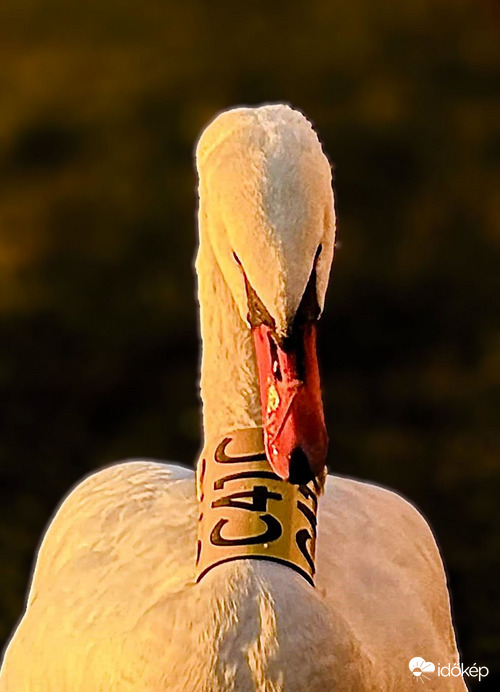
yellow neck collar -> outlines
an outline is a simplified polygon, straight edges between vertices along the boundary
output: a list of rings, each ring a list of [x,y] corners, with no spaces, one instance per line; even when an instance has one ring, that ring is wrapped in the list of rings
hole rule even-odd
[[[302,486],[292,485],[280,479],[272,470],[265,456],[262,428],[251,428],[231,432],[221,439],[207,442],[198,467],[197,478],[198,499],[200,507],[196,568],[197,582],[214,566],[232,560],[249,558],[271,560],[288,566],[302,575],[310,584],[314,586],[316,533],[318,492],[312,483]]]

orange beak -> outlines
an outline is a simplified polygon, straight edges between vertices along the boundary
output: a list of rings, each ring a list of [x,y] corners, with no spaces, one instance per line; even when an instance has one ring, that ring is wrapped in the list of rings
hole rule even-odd
[[[316,348],[316,322],[310,322],[297,328],[293,336],[279,344],[276,340],[270,327],[265,324],[252,328],[258,368],[261,398],[265,448],[268,461],[276,474],[292,483],[303,484],[322,474],[325,468],[328,444],[321,394]]]

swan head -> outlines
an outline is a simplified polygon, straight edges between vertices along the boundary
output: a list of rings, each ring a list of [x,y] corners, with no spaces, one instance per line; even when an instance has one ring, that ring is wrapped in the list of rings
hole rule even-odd
[[[261,398],[265,446],[269,462],[279,476],[292,482],[302,483],[323,474],[326,466],[327,437],[322,406],[315,343],[316,324],[324,305],[334,248],[335,218],[330,165],[308,120],[300,112],[279,104],[253,108],[240,108],[223,112],[204,131],[197,145],[197,161],[200,189],[199,220],[242,319],[253,334]]]

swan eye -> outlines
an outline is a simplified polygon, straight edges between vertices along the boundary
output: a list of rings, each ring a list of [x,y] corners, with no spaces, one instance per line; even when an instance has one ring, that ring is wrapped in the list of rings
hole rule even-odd
[[[257,327],[265,324],[273,330],[275,329],[275,322],[267,309],[249,282],[245,274],[244,273],[248,305],[248,321],[251,327]]]
[[[232,254],[234,260],[239,267],[244,277],[248,308],[247,319],[249,325],[253,328],[265,324],[274,329],[275,323],[269,312],[249,282],[241,262],[235,251],[233,251]]]
[[[233,252],[233,257],[240,268],[244,277],[248,308],[247,319],[249,325],[253,328],[265,324],[274,330],[275,326],[275,322],[266,307],[253,288],[250,283],[243,268],[242,264],[235,252]]]
[[[322,249],[322,245],[320,244],[317,249],[310,276],[294,320],[294,328],[298,327],[302,324],[319,319],[321,310],[318,303],[316,287],[316,263]]]

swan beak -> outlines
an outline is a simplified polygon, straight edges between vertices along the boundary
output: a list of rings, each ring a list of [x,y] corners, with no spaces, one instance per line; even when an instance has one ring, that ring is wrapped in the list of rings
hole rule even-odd
[[[316,322],[309,322],[294,330],[292,336],[278,342],[270,326],[263,324],[252,328],[259,376],[265,449],[268,461],[275,473],[283,479],[295,484],[304,484],[316,478],[324,479],[328,442],[321,395],[316,346]]]

